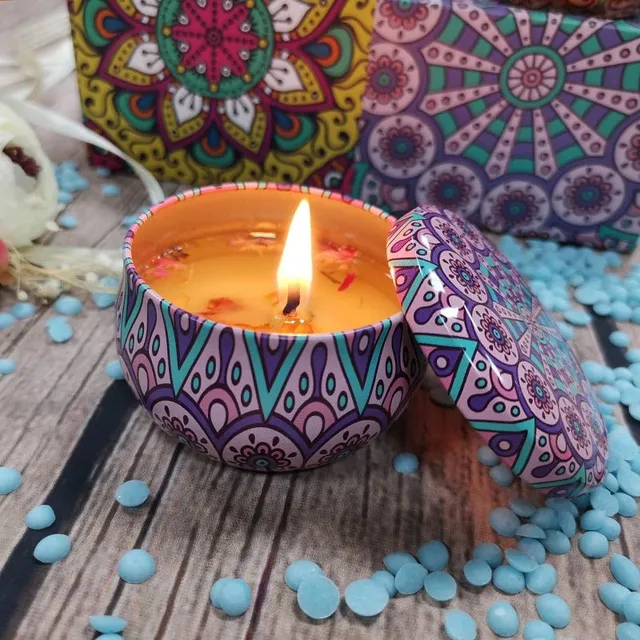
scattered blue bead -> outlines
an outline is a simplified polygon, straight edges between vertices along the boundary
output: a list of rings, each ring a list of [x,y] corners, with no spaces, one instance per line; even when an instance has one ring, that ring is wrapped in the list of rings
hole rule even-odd
[[[477,453],[477,458],[480,463],[486,466],[493,467],[500,463],[500,459],[498,455],[489,447],[485,445],[480,448]]]
[[[610,561],[610,569],[612,574],[617,581],[631,591],[636,591],[640,590],[640,569],[627,557],[621,554],[612,554]]]
[[[581,364],[582,370],[587,380],[593,384],[598,384],[603,382],[603,378],[605,367],[600,363],[593,361],[586,361]]]
[[[583,285],[575,289],[574,296],[577,301],[586,306],[592,306],[603,299],[603,292],[588,285]]]
[[[65,205],[70,204],[73,200],[73,194],[68,191],[63,190],[59,190],[58,193],[58,199],[57,197],[58,202]]]
[[[414,453],[400,453],[393,458],[393,466],[396,472],[403,474],[411,474],[416,473],[419,469],[419,459]]]
[[[338,607],[340,602],[340,594],[338,588],[333,581],[324,576],[311,576],[301,582],[297,594],[297,601],[300,608],[310,618],[319,620],[328,618],[334,614]]]
[[[1,466],[0,469],[0,495],[7,495],[18,489],[22,483],[22,476],[19,471],[11,467]]]
[[[115,303],[116,297],[116,293],[98,292],[93,292],[92,298],[96,306],[100,309],[105,309],[111,307]],[[117,288],[119,284],[119,279],[111,276],[102,278],[98,281],[101,286],[111,288]]]
[[[640,640],[640,626],[629,622],[623,622],[625,623],[618,624],[616,628],[616,640]]]
[[[540,507],[531,518],[531,523],[537,525],[545,530],[557,528],[558,524],[558,515],[556,510],[548,507]]]
[[[454,578],[449,574],[442,571],[436,571],[428,574],[424,579],[424,587],[428,595],[433,599],[439,602],[447,602],[451,600],[456,596],[457,590],[457,584]]]
[[[96,170],[96,175],[101,178],[105,178],[110,176],[111,172],[109,168],[105,167],[98,167]]]
[[[36,546],[33,552],[33,556],[39,561],[43,563],[50,564],[63,559],[67,557],[71,549],[71,541],[68,535],[60,534],[52,534],[42,539]]]
[[[536,506],[529,501],[523,498],[517,497],[512,497],[509,501],[509,506],[512,511],[517,515],[521,517],[528,518],[534,514],[536,510]]]
[[[217,580],[212,586],[210,592],[210,600],[213,606],[221,610],[221,604],[220,597],[223,590],[227,584],[233,580],[233,578],[225,577]]]
[[[591,323],[591,317],[587,312],[580,310],[569,310],[564,312],[563,316],[566,321],[576,326],[585,326]]]
[[[552,565],[546,564],[541,564],[539,567],[525,576],[526,586],[529,591],[537,595],[541,595],[549,593],[555,589],[557,582],[557,571]]]
[[[617,492],[619,488],[619,484],[617,478],[610,472],[606,474],[604,481],[604,487],[610,491],[613,495]]]
[[[0,376],[9,375],[13,373],[17,370],[17,366],[15,360],[6,358],[2,358],[0,361]]]
[[[602,486],[601,486],[594,489],[590,494],[590,503],[593,508],[604,511],[605,515],[609,517],[616,515],[618,508],[618,503],[609,490]]]
[[[516,536],[527,538],[543,539],[546,538],[546,533],[540,526],[529,523],[525,523],[519,527],[516,531]]]
[[[606,516],[604,511],[598,509],[594,509],[584,513],[580,519],[580,525],[583,530],[588,530],[598,531],[604,524]]]
[[[472,559],[465,563],[463,570],[464,575],[468,583],[476,587],[481,587],[489,584],[492,578],[492,569],[484,560],[478,559]]]
[[[75,316],[81,313],[83,306],[82,302],[78,298],[67,295],[62,295],[54,302],[54,310],[61,315],[71,316]]]
[[[104,184],[102,187],[102,191],[105,196],[110,197],[116,197],[121,194],[121,190],[119,186],[115,184],[109,183],[111,184]]]
[[[387,555],[383,559],[383,563],[385,567],[391,574],[395,575],[401,567],[408,563],[418,563],[414,556],[406,552],[398,551]]]
[[[395,587],[395,578],[390,572],[386,571],[376,571],[370,578],[375,581],[380,583],[387,591],[389,597],[393,597],[396,595],[397,591]]]
[[[251,589],[244,579],[233,579],[225,582],[220,591],[218,600],[220,604],[220,608],[227,616],[236,617],[243,615],[249,608],[251,604]]]
[[[73,214],[64,214],[60,215],[57,219],[57,223],[60,227],[64,229],[71,230],[77,228],[78,224],[78,220]]]
[[[518,631],[520,624],[518,614],[511,604],[503,601],[499,601],[494,604],[487,610],[486,617],[486,621],[489,628],[499,637],[513,637]]]
[[[447,567],[449,560],[449,551],[445,544],[440,541],[434,540],[422,545],[417,551],[417,555],[420,562],[424,567],[430,571],[439,571]]]
[[[603,604],[609,609],[615,613],[619,614],[623,614],[624,603],[630,594],[630,590],[621,584],[615,583],[603,583],[598,586],[598,595]]]
[[[323,572],[320,566],[316,563],[310,560],[303,559],[301,560],[296,560],[288,566],[285,572],[284,581],[293,591],[297,591],[302,581],[308,577],[316,575],[323,575]],[[380,572],[384,574],[388,572]]]
[[[609,404],[616,404],[620,402],[621,398],[621,394],[619,390],[614,386],[608,385],[604,385],[598,389],[597,394],[598,398]]]
[[[630,306],[626,303],[622,301],[616,301],[611,304],[611,315],[614,319],[618,321],[623,322],[629,321],[632,317],[632,310]]]
[[[624,467],[622,465],[618,472],[617,476],[620,488],[620,490],[635,498],[640,497],[640,475],[631,470],[631,469],[628,465]]]
[[[123,631],[127,627],[128,623],[125,619],[117,616],[107,615],[94,615],[89,617],[90,624],[94,630],[100,633],[105,634],[113,633],[117,634]]]
[[[389,601],[389,595],[385,587],[378,582],[370,579],[361,579],[353,582],[346,587],[345,592],[345,601],[348,607],[356,614],[363,617],[371,617],[379,615],[384,609]],[[406,565],[400,569],[401,571],[410,566],[419,567],[424,571],[424,568],[417,565]],[[422,587],[421,580],[416,590],[410,593],[416,592]],[[395,577],[397,583],[398,576]]]
[[[494,570],[493,573],[492,580],[495,587],[499,590],[507,594],[512,595],[522,592],[525,587],[525,577],[521,572],[509,565],[501,565]]]
[[[558,515],[558,524],[562,533],[569,538],[573,537],[575,534],[577,529],[577,525],[575,517],[567,511],[568,512],[560,512]]]
[[[539,564],[533,556],[517,549],[507,549],[505,552],[505,556],[508,563],[511,566],[521,573],[525,574],[530,572],[537,568]]]
[[[476,640],[477,636],[477,626],[474,620],[468,613],[458,610],[452,610],[447,612],[444,624],[445,632],[449,640]]]
[[[635,624],[640,624],[640,593],[630,593],[623,605],[623,614],[628,621]]]
[[[632,405],[629,408],[629,412],[632,418],[637,421],[640,421],[640,403]]]
[[[578,544],[580,551],[587,557],[597,559],[605,557],[608,553],[609,549],[609,543],[606,537],[601,533],[594,531],[588,531],[580,536]]]
[[[555,630],[548,624],[540,620],[532,620],[526,624],[523,630],[523,636],[524,640],[555,640]]]
[[[122,506],[131,508],[141,506],[147,499],[150,493],[149,486],[145,482],[138,480],[131,480],[122,484],[117,490],[115,496],[116,499]]]
[[[34,530],[41,530],[47,528],[53,524],[56,518],[54,510],[48,505],[38,505],[40,506],[33,507],[27,514],[25,518],[25,523],[28,528]]]
[[[14,317],[20,319],[25,319],[31,317],[36,314],[36,309],[33,303],[29,302],[18,302],[13,305],[11,312]]]
[[[66,320],[62,319],[58,321],[48,323],[47,329],[49,336],[54,343],[59,344],[68,342],[73,336],[73,330]]]
[[[154,558],[147,552],[141,549],[134,549],[125,553],[120,560],[118,564],[117,571],[121,579],[128,583],[135,584],[143,583],[154,575],[156,571],[156,564]]]
[[[16,317],[10,313],[2,312],[0,314],[0,329],[6,329],[10,327],[15,323]]]
[[[112,360],[107,363],[105,367],[105,371],[108,376],[109,377],[114,380],[120,380],[124,379],[124,375],[121,363],[119,360]]]
[[[603,316],[609,316],[611,312],[611,304],[607,301],[600,301],[593,306],[593,310],[596,315]]]
[[[619,492],[614,495],[618,503],[619,514],[624,517],[633,517],[637,515],[638,511],[638,506],[636,500],[631,496],[623,492]]]
[[[107,633],[109,634],[102,634],[96,637],[96,640],[123,640],[123,636],[119,634],[111,633]]]
[[[495,483],[502,487],[508,487],[512,485],[514,481],[515,477],[512,471],[507,467],[501,464],[491,468],[488,473]]]
[[[625,353],[625,357],[629,363],[640,363],[640,348],[633,348],[635,349],[630,349]]]
[[[502,550],[496,543],[481,543],[476,546],[473,551],[473,558],[483,560],[493,569],[501,565],[503,558]]]
[[[621,526],[619,522],[611,517],[607,517],[603,526],[598,531],[605,536],[609,542],[613,542],[618,539],[621,533]]]
[[[525,553],[534,557],[539,564],[545,563],[546,558],[546,551],[540,540],[528,538],[522,538],[517,544],[517,548]]]
[[[493,530],[500,535],[506,537],[513,537],[518,529],[521,523],[520,519],[510,510],[506,508],[500,507],[492,510],[489,516],[489,523]]]
[[[568,324],[561,321],[556,323],[559,331],[562,337],[566,340],[572,340],[575,336],[575,332],[573,328]]]
[[[629,369],[625,367],[617,367],[613,369],[616,380],[626,380],[630,381],[633,377],[633,375]]]
[[[640,403],[640,389],[635,387],[631,387],[624,390],[621,395],[621,403],[628,407],[634,404]]]
[[[395,587],[398,592],[404,595],[416,594],[422,587],[427,573],[427,569],[419,563],[409,563],[402,566],[395,575]]]
[[[566,602],[561,597],[551,593],[547,593],[538,596],[536,599],[536,609],[541,620],[547,623],[554,628],[564,628],[569,624],[571,617],[570,609]]]

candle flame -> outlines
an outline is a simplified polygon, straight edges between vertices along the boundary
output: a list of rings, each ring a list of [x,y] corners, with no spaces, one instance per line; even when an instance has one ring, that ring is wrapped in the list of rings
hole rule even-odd
[[[313,270],[312,254],[310,210],[308,201],[304,198],[300,203],[292,219],[277,273],[277,286],[280,303],[285,308],[289,307],[299,296],[299,305],[303,309],[308,302]],[[299,307],[296,303],[294,309]]]

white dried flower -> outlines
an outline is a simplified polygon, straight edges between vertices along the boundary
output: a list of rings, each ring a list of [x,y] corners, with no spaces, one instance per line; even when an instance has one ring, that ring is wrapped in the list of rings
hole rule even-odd
[[[28,299],[28,295],[25,291],[21,290],[19,290],[16,295],[18,300],[21,301],[27,301]]]
[[[36,290],[38,295],[43,298],[53,300],[57,298],[61,294],[63,289],[62,284],[59,280],[55,279],[49,279],[38,285]]]

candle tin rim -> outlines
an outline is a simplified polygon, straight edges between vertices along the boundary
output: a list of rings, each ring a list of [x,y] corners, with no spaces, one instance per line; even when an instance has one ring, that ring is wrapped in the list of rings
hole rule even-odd
[[[199,323],[223,328],[227,327],[260,336],[282,336],[303,339],[322,340],[337,335],[349,335],[364,328],[381,326],[383,322],[390,321],[393,325],[406,322],[402,309],[394,314],[368,324],[338,331],[307,334],[299,334],[258,331],[211,320],[186,310],[162,296],[141,277],[132,256],[133,245],[138,230],[152,217],[175,203],[199,196],[224,191],[274,190],[295,192],[308,195],[337,200],[378,217],[389,222],[390,232],[396,219],[376,206],[337,192],[304,185],[291,185],[272,182],[228,182],[217,185],[211,185],[203,187],[196,187],[174,194],[144,210],[128,231],[123,242],[122,249],[125,276],[132,275],[138,281],[143,292],[153,297],[158,304],[165,303],[176,308],[181,309]]]

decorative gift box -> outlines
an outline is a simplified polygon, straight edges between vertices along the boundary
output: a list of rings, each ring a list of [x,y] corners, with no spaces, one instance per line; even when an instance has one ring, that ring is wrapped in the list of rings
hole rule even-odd
[[[479,1],[335,0],[71,0],[70,7],[83,112],[87,124],[110,139],[160,177],[199,185],[241,180],[295,182],[338,189],[398,215],[423,202],[448,207],[489,230],[545,237],[631,251],[640,231],[640,23],[528,10]],[[93,162],[110,164],[116,161],[94,153]]]

